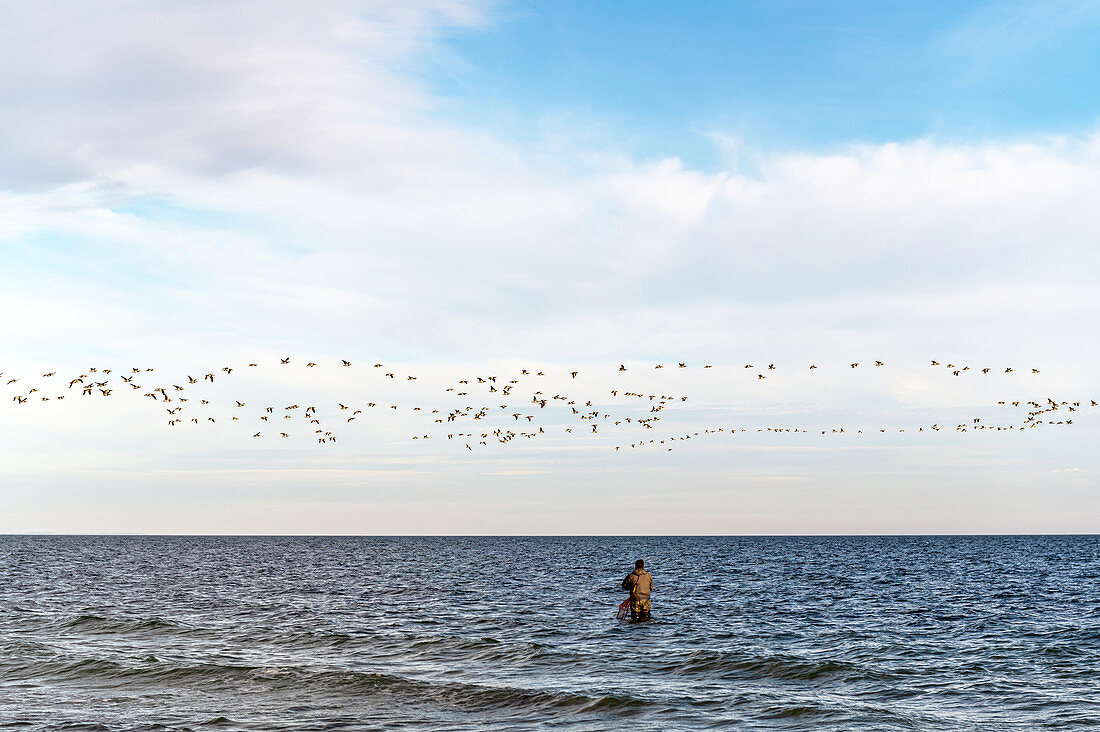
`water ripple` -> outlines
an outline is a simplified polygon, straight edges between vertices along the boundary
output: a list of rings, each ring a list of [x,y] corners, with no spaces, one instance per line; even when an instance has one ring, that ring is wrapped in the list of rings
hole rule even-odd
[[[515,731],[546,725],[576,732],[630,727],[635,730],[788,729],[848,730],[1085,728],[1100,725],[1094,670],[1100,665],[1100,539],[1083,537],[549,538],[0,537],[0,726],[14,729],[193,730],[415,729],[456,730],[479,726]],[[621,579],[636,555],[645,555],[657,579],[654,622],[634,626],[613,620]]]

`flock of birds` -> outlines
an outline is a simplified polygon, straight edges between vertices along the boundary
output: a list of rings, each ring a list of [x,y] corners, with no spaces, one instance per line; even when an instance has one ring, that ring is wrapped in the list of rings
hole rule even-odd
[[[664,410],[688,402],[689,396],[627,389],[620,385],[598,399],[543,392],[545,371],[524,368],[507,375],[486,374],[453,380],[439,397],[450,406],[411,406],[374,400],[320,405],[299,402],[267,404],[249,407],[249,400],[238,398],[217,406],[208,386],[226,379],[236,380],[242,371],[264,368],[256,361],[242,368],[233,366],[164,381],[156,369],[137,367],[121,370],[93,367],[64,378],[52,370],[33,382],[0,373],[0,387],[8,390],[15,405],[85,398],[118,399],[121,394],[137,396],[160,409],[169,427],[215,423],[220,419],[248,426],[245,432],[255,439],[270,437],[285,439],[303,433],[323,445],[338,441],[333,423],[346,427],[371,412],[409,411],[424,418],[429,430],[412,436],[413,441],[444,437],[470,450],[495,443],[538,439],[546,436],[571,437],[612,434],[620,439],[613,450],[651,448],[673,449],[676,442],[714,435],[753,432],[808,434],[864,434],[863,428],[830,427],[825,429],[783,426],[709,426],[689,432],[662,433],[659,426]],[[982,416],[941,428],[938,422],[909,429],[920,432],[996,430],[1000,431],[1029,430],[1045,425],[1073,425],[1075,411],[1099,406],[1096,400],[1068,401],[1048,397],[1043,400],[998,400],[998,406],[1025,407],[1024,417],[1007,424],[987,424]],[[381,362],[368,366],[374,376],[394,383],[419,381],[417,376],[387,369]],[[993,367],[976,368],[933,360],[929,363],[958,377],[967,372],[991,374]],[[760,382],[779,369],[773,362],[758,367],[750,363],[742,367]],[[844,368],[885,368],[883,360],[849,363]],[[685,362],[644,366],[651,371],[690,368]],[[209,413],[214,406],[230,407],[229,417]],[[290,357],[283,357],[275,367],[298,366]],[[352,361],[341,360],[337,368],[355,370]],[[613,373],[639,369],[621,363]],[[906,428],[878,428],[877,432],[906,432]],[[568,371],[569,381],[574,383],[581,371]],[[1021,369],[1023,373],[1039,374],[1039,368]],[[306,369],[318,368],[318,362],[305,362]],[[1015,373],[1013,367],[1005,367],[1003,373]]]

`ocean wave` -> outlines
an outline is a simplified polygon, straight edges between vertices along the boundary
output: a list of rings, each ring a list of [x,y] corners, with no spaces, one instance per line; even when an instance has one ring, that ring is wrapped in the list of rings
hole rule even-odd
[[[108,682],[112,684],[139,684],[158,685],[176,683],[197,683],[236,682],[259,676],[257,667],[242,665],[205,664],[185,665],[166,664],[148,655],[141,665],[132,665],[102,658],[74,658],[55,655],[47,659],[8,660],[0,661],[0,678],[9,681],[31,681],[40,684],[63,682],[77,683],[94,682]]]
[[[575,691],[555,691],[409,678],[386,673],[339,669],[318,670],[292,666],[260,666],[225,664],[170,665],[159,662],[135,666],[111,660],[90,659],[41,661],[26,669],[28,677],[47,682],[90,682],[162,686],[175,684],[217,686],[250,683],[304,690],[311,694],[332,693],[343,696],[353,691],[356,695],[375,694],[398,698],[405,703],[442,704],[463,711],[518,711],[527,712],[550,711],[576,713],[594,712],[626,716],[642,713],[652,706],[652,702],[624,694],[592,694]]]
[[[713,676],[748,676],[756,678],[769,678],[793,681],[806,681],[833,678],[843,678],[847,680],[872,676],[867,669],[852,663],[836,660],[820,660],[788,655],[768,655],[762,656],[744,655],[718,651],[695,651],[682,660],[662,665],[659,671],[688,675]]]
[[[802,705],[778,706],[774,706],[766,708],[763,713],[764,718],[782,719],[791,718],[818,717],[826,717],[836,715],[837,711],[823,706],[800,704]]]
[[[347,633],[336,631],[296,630],[288,630],[281,632],[274,632],[269,629],[256,629],[234,634],[232,640],[236,643],[249,645],[262,644],[270,644],[284,649],[307,650],[336,648],[354,644],[361,638]]]
[[[53,622],[53,628],[60,630],[76,630],[86,632],[124,634],[161,633],[183,634],[197,632],[199,629],[182,622],[158,617],[110,617],[91,614],[81,614],[74,616],[62,618]]]
[[[23,638],[0,638],[0,658],[12,658],[20,656],[30,656],[39,655],[52,652],[52,648],[45,643],[33,639]]]
[[[493,664],[540,663],[550,662],[561,663],[579,662],[581,658],[577,654],[536,641],[523,641],[503,640],[490,637],[474,638],[450,635],[420,635],[403,634],[390,636],[356,636],[350,641],[354,647],[360,647],[379,657],[393,656],[407,660]]]
[[[563,691],[549,691],[456,682],[437,682],[405,678],[388,674],[351,672],[331,672],[322,675],[326,683],[398,694],[409,699],[435,704],[442,703],[467,711],[513,711],[536,712],[540,711],[613,713],[625,716],[642,713],[653,705],[649,701],[628,695],[604,694],[600,695]]]
[[[452,635],[403,634],[390,636],[323,629],[305,629],[300,627],[264,628],[247,626],[229,634],[210,628],[199,627],[177,620],[160,617],[120,617],[85,613],[55,619],[37,629],[55,633],[78,633],[86,635],[113,635],[136,638],[166,636],[204,637],[248,647],[265,646],[282,650],[296,650],[300,651],[338,649],[345,651],[363,650],[375,655],[391,655],[411,658],[491,663],[539,661],[544,660],[571,661],[575,655],[534,641],[513,642],[489,637],[472,638]]]
[[[487,661],[491,662],[531,660],[548,656],[559,656],[564,653],[537,642],[508,642],[489,637],[469,638],[450,636],[432,636],[403,640],[397,642],[397,650],[417,652],[427,655],[446,654],[458,655],[470,661]]]
[[[340,648],[344,652],[363,650],[377,656],[398,655],[404,658],[433,659],[455,658],[466,662],[475,661],[493,662],[530,660],[551,656],[559,658],[571,655],[535,641],[514,642],[489,637],[473,638],[450,635],[433,635],[415,634],[383,635],[326,630],[287,629],[280,632],[269,629],[250,629],[234,634],[231,639],[235,643],[251,646],[263,644],[283,650],[307,650]]]
[[[845,702],[840,705],[802,699],[788,703],[775,703],[761,709],[760,718],[766,720],[783,720],[800,728],[817,728],[827,724],[829,728],[856,729],[896,729],[953,728],[957,726],[942,718],[914,715],[902,710],[850,702]]]

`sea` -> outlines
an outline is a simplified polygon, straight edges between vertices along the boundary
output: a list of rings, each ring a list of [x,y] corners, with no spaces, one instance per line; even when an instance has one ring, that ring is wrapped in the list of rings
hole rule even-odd
[[[0,729],[33,730],[1015,730],[1100,728],[1100,536],[617,537],[373,537],[1,536],[0,541]],[[633,624],[615,619],[623,579],[642,557],[655,579],[652,622]]]

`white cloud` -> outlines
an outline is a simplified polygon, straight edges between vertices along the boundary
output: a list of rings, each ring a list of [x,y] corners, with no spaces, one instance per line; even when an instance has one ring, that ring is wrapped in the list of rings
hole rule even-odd
[[[390,70],[410,61],[445,29],[476,26],[482,18],[478,3],[438,1],[393,3],[339,1],[311,7],[293,2],[257,3],[116,2],[95,7],[61,2],[11,5],[0,37],[5,73],[0,79],[5,93],[4,133],[7,162],[23,162],[16,185],[122,174],[127,166],[166,166],[216,177],[256,167],[290,170],[343,166],[365,155],[384,161],[397,153],[423,147],[424,140],[404,129],[405,113],[423,111],[427,98],[409,76]]]
[[[76,171],[53,186],[17,179],[5,194],[0,230],[21,246],[21,266],[9,272],[11,292],[35,315],[14,331],[55,328],[79,345],[80,332],[48,315],[67,294],[39,284],[60,258],[81,288],[93,288],[106,272],[112,293],[79,295],[84,309],[122,298],[133,303],[135,315],[119,330],[118,347],[147,342],[152,313],[162,313],[158,337],[188,341],[217,321],[228,339],[293,340],[310,333],[335,346],[343,334],[362,330],[414,353],[555,353],[581,358],[677,351],[722,355],[740,349],[789,351],[792,337],[803,346],[883,341],[898,354],[959,347],[981,332],[988,348],[1013,356],[1021,336],[1042,338],[1057,353],[1076,342],[1095,294],[1096,251],[1089,238],[1100,222],[1093,203],[1100,191],[1100,146],[1094,137],[946,146],[925,141],[852,147],[828,153],[755,154],[752,173],[701,174],[672,159],[640,162],[582,149],[525,150],[433,117],[433,97],[405,71],[447,26],[483,22],[476,9],[436,7],[398,18],[370,6],[332,4],[317,15],[245,4],[213,9],[196,6],[125,6],[109,20],[42,9],[37,34],[60,34],[66,50],[58,59],[28,52],[27,17],[21,42],[38,85],[5,79],[24,123],[8,129],[1,153],[11,170],[26,151],[37,151],[43,169]],[[141,81],[127,78],[117,62],[137,45],[146,61]],[[277,121],[250,108],[263,102]],[[148,201],[174,208],[142,210]]]

